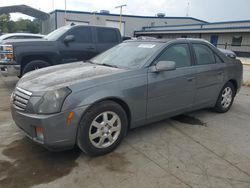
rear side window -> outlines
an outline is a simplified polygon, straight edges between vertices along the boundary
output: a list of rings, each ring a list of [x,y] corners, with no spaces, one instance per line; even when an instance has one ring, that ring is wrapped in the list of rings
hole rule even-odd
[[[216,63],[223,63],[224,62],[216,53],[215,55]]]
[[[73,42],[80,43],[91,43],[92,41],[92,35],[91,28],[87,27],[78,27],[74,28],[67,33],[67,35],[73,35],[75,37],[75,41]]]
[[[157,61],[174,61],[176,64],[176,68],[183,67],[191,66],[191,61],[189,49],[188,44],[176,44],[166,49],[166,51],[161,54]]]
[[[195,53],[197,64],[199,65],[212,64],[216,62],[215,59],[214,53],[210,48],[205,45],[201,44],[193,44],[193,46]]]
[[[117,33],[115,30],[106,28],[97,28],[97,38],[99,43],[114,43],[118,42],[118,38]]]

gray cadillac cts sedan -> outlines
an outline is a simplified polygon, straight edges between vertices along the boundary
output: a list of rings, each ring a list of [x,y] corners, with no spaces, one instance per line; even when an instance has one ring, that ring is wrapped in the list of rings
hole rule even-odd
[[[128,129],[133,128],[194,110],[205,108],[212,108],[218,112],[225,112],[229,110],[236,94],[240,90],[242,79],[242,65],[240,61],[226,56],[211,44],[202,40],[192,39],[176,39],[167,41],[155,40],[137,40],[124,42],[99,55],[87,62],[80,62],[55,66],[34,71],[27,74],[20,79],[11,97],[12,116],[17,126],[21,128],[32,140],[50,149],[59,150],[73,148],[76,144],[83,151],[90,155],[100,155],[110,152],[115,149],[127,133]]]

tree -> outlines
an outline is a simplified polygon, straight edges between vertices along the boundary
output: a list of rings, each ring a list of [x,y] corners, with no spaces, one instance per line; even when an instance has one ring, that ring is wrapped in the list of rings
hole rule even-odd
[[[40,25],[39,24],[39,20],[37,19],[32,20],[26,19],[22,19],[20,18],[19,20],[15,21],[10,20],[10,15],[8,14],[3,14],[1,15],[0,16],[0,32],[5,33],[21,32],[38,33],[39,33],[39,29]]]
[[[8,28],[8,23],[10,20],[10,15],[8,14],[1,14],[0,17],[0,32],[7,33],[9,31]]]

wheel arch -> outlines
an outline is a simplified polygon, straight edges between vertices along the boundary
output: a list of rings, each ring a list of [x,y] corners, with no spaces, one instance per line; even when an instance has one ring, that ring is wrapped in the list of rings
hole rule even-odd
[[[234,87],[235,91],[235,95],[237,92],[238,88],[238,84],[236,80],[234,79],[230,79],[228,82],[232,83]]]
[[[85,113],[91,108],[97,104],[105,101],[111,101],[116,103],[120,105],[124,110],[127,116],[128,120],[128,130],[130,129],[131,121],[131,111],[127,103],[122,99],[118,97],[105,97],[107,98],[103,98],[96,101],[89,106],[83,114],[82,116],[84,116]]]
[[[25,65],[32,61],[37,60],[42,60],[47,62],[52,65],[52,60],[48,57],[45,55],[28,55],[23,57],[22,56],[21,63],[23,65]]]

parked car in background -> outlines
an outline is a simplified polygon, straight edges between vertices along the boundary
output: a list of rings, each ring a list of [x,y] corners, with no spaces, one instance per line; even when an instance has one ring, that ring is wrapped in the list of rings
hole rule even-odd
[[[89,59],[106,50],[121,42],[122,41],[120,33],[117,28],[101,27],[93,26],[73,25],[69,25],[60,28],[52,32],[43,38],[41,39],[10,40],[3,42],[0,46],[0,63],[1,73],[4,75],[11,75],[15,74],[21,76],[26,73],[33,70],[42,68],[54,65]]]
[[[233,51],[225,49],[217,48],[227,56],[231,58],[236,59],[237,56],[236,55]]]
[[[15,40],[22,39],[40,39],[44,37],[45,36],[40,34],[24,33],[11,33],[9,34],[5,34],[0,36],[0,45],[2,42],[6,42],[4,41],[15,39]]]
[[[233,103],[235,96],[241,87],[242,79],[242,65],[239,60],[228,58],[215,47],[209,43],[202,40],[192,39],[180,39],[167,41],[151,40],[134,40],[126,41],[93,58],[87,62],[80,62],[50,67],[28,73],[21,78],[17,84],[11,98],[11,106],[12,116],[17,126],[21,128],[32,140],[50,149],[68,149],[77,145],[86,153],[92,155],[100,155],[110,152],[115,149],[124,137],[128,129],[137,127],[187,112],[204,108],[212,108],[219,113],[227,112]]]

